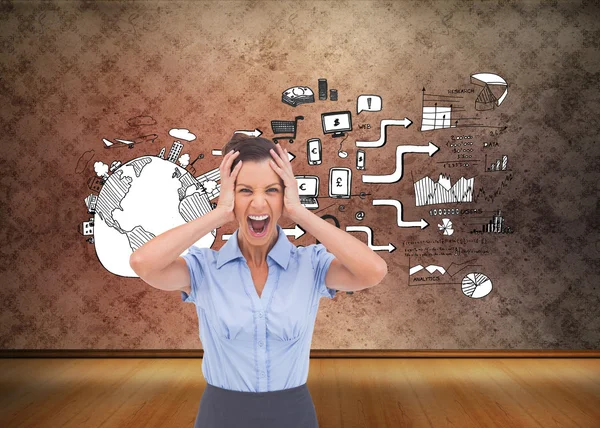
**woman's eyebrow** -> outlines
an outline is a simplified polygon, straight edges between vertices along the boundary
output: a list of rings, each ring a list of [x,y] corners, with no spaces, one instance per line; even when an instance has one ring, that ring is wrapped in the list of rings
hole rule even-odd
[[[236,187],[238,186],[242,186],[251,188],[253,187],[242,183],[238,183],[237,182]],[[264,187],[270,187],[276,185],[280,185],[280,183],[276,182],[277,183],[273,183],[266,186]]]

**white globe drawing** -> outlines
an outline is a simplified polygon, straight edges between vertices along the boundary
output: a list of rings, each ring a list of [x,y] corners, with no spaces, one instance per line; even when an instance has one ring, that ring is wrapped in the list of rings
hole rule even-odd
[[[128,277],[138,277],[129,265],[129,259],[132,252],[154,237],[166,231],[202,216],[212,209],[209,196],[204,189],[192,175],[179,165],[156,156],[143,156],[127,162],[114,171],[105,182],[98,196],[94,218],[94,240],[96,253],[103,267],[113,274]],[[216,236],[216,228],[192,244],[199,247],[210,248],[214,243]],[[181,255],[188,253],[187,248]]]

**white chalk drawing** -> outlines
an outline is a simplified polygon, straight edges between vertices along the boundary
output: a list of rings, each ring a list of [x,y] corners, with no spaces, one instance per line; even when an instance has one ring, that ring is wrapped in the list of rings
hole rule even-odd
[[[296,107],[301,104],[310,103],[315,103],[314,93],[310,87],[304,86],[295,86],[289,88],[282,92],[282,102],[291,106]]]
[[[430,157],[438,151],[439,147],[435,145],[430,140],[428,146],[404,145],[398,145],[396,149],[396,169],[393,174],[385,175],[362,175],[362,181],[366,183],[394,183],[400,181],[403,176],[403,157],[405,153],[427,153]]]
[[[385,145],[386,141],[386,132],[387,126],[403,126],[407,129],[412,123],[411,119],[405,118],[401,120],[391,119],[385,119],[381,121],[380,126],[380,138],[375,141],[355,141],[356,147],[366,148],[370,148],[381,147]]]
[[[382,100],[381,96],[369,94],[363,94],[358,96],[357,101],[357,114],[359,114],[363,111],[374,112],[382,110]]]
[[[103,178],[104,183],[100,190],[95,204],[94,227],[94,240],[96,253],[102,265],[113,274],[128,277],[138,277],[129,265],[129,256],[139,247],[159,234],[204,215],[214,208],[210,201],[219,195],[220,186],[215,182],[220,179],[218,168],[199,177],[195,177],[187,170],[176,164],[178,150],[172,150],[168,160],[147,155],[126,162],[109,175],[107,165],[97,161],[95,167],[97,175]],[[212,246],[216,237],[216,228],[196,241],[194,245],[208,248]]]
[[[481,226],[481,230],[472,230],[471,233],[476,234],[490,233],[501,234],[510,234],[514,231],[509,227],[505,225],[505,219],[501,214],[501,210],[497,210],[497,211],[489,221],[489,222]]]
[[[486,172],[488,172],[509,171],[508,166],[508,157],[507,155],[503,155],[501,159],[497,159],[493,162],[486,168]],[[487,153],[485,156],[485,165],[489,165],[487,163]]]
[[[424,219],[422,217],[420,221],[403,221],[403,206],[401,202],[397,200],[393,199],[374,199],[371,204],[374,206],[388,205],[396,207],[397,215],[397,223],[398,227],[419,227],[422,229],[426,228],[430,224]]]
[[[503,78],[495,74],[489,73],[478,73],[470,76],[471,83],[476,85],[483,86],[483,88],[476,98],[475,105],[476,110],[481,111],[494,109],[496,106],[500,106],[506,97],[508,92],[508,84]],[[498,91],[498,94],[493,93]]]
[[[178,139],[190,142],[190,141],[194,141],[197,138],[195,134],[191,133],[188,129],[184,128],[173,128],[169,130],[169,135],[176,139]]]
[[[345,132],[348,132],[352,130],[352,119],[350,111],[338,111],[334,112],[321,113],[322,128],[324,135],[331,134],[331,137],[342,137],[346,135]]]
[[[338,149],[338,156],[341,158],[346,158],[348,157],[348,153],[346,151],[342,150],[342,146],[345,141],[348,137],[347,135],[347,137],[340,141],[340,145]]]
[[[363,150],[358,149],[356,153],[356,169],[359,170],[365,170],[366,168],[366,155],[364,150]]]
[[[477,272],[473,272],[466,275],[463,279],[461,284],[461,288],[464,295],[468,297],[476,299],[484,297],[488,295],[492,290],[492,281],[487,276],[482,273]]]
[[[352,172],[350,168],[342,167],[332,167],[329,171],[329,186],[328,186],[330,198],[341,198],[345,199],[350,198],[351,194],[351,188]]]
[[[320,138],[314,138],[307,140],[306,148],[307,154],[307,159],[308,165],[314,166],[315,165],[320,165],[322,162],[322,144]]]
[[[276,143],[280,140],[284,140],[287,139],[289,143],[293,143],[296,137],[297,127],[297,122],[304,119],[304,116],[296,116],[293,121],[279,120],[271,120],[271,127],[274,134],[279,134],[292,133],[292,136],[284,137],[275,137],[271,140]]]
[[[485,297],[492,289],[492,282],[488,276],[478,272],[474,272],[466,274],[461,273],[475,268],[479,268],[482,266],[474,263],[475,259],[466,261],[462,263],[456,263],[452,262],[446,269],[441,266],[432,264],[425,267],[420,264],[413,266],[411,262],[411,258],[409,255],[408,259],[409,273],[407,277],[407,282],[409,286],[443,285],[454,285],[461,284],[462,292],[467,296],[473,298]],[[457,275],[464,275],[461,281],[456,279]]]
[[[298,225],[297,225],[293,228],[282,228],[286,236],[294,236],[294,239],[297,239],[304,235],[307,232]],[[223,234],[222,236],[222,240],[229,240],[233,234]]]
[[[465,111],[464,105],[460,104],[464,97],[456,95],[429,94],[425,92],[424,86],[422,92],[422,117],[421,132],[427,131],[452,128],[475,127],[504,128],[507,126],[495,126],[479,123],[474,123],[470,121],[482,119],[479,117],[472,117],[456,116],[455,113],[461,112]]]
[[[462,177],[453,185],[451,185],[450,176],[445,174],[441,173],[437,182],[428,177],[423,178],[414,183],[415,196],[416,200],[416,206],[420,206],[445,203],[458,203],[473,202],[473,197],[474,177],[467,179]]]
[[[238,130],[234,131],[234,134],[239,133],[247,135],[251,137],[260,137],[258,136],[262,135],[262,131],[260,129],[256,128],[252,131],[246,130]]]
[[[114,140],[121,144],[116,144],[109,140],[105,138],[102,139],[106,149],[113,149],[118,148],[127,147],[131,149],[137,144],[141,144],[147,142],[152,143],[159,136],[156,134],[151,134],[139,137],[133,140],[117,139]]]
[[[468,267],[474,266],[471,261],[460,264],[452,263],[447,271],[444,267],[437,265],[429,265],[425,267],[420,264],[415,266],[411,266],[409,256],[409,273],[408,284],[412,286],[419,285],[447,285],[456,284],[456,282],[440,282],[440,277],[448,276],[453,279],[460,271],[464,270]],[[479,272],[472,272],[463,277],[461,283],[461,289],[464,295],[470,298],[482,298],[489,294],[492,290],[492,282],[489,277]],[[437,276],[419,277],[413,278],[412,282],[410,277],[424,270],[430,275],[435,275]],[[449,270],[456,265],[461,268],[457,271],[451,274]]]
[[[367,226],[346,226],[345,230],[348,232],[363,232],[367,234],[367,246],[374,251],[382,251],[386,250],[390,253],[395,251],[396,247],[391,243],[387,245],[381,246],[376,246],[372,244],[372,229]]]
[[[480,266],[474,263],[476,259],[469,260],[462,263],[456,263],[452,262],[447,268],[437,265],[429,265],[424,267],[420,264],[413,267],[410,260],[411,258],[409,255],[408,267],[409,265],[409,276],[408,281],[410,285],[410,276],[414,275],[424,269],[430,274],[431,274],[437,271],[442,275],[448,275],[452,279],[457,275],[471,267]],[[455,284],[458,282],[454,281],[445,283],[446,284]]]
[[[428,271],[431,275],[432,274],[437,271],[439,271],[442,275],[446,273],[446,271],[442,266],[434,265],[429,265],[426,267],[421,266],[423,265],[416,265],[418,266],[410,267],[409,271],[409,275],[411,275],[415,274],[424,269]]]
[[[317,199],[319,192],[319,177],[315,175],[299,175],[295,176],[298,186],[298,193],[300,201],[303,206],[308,209],[314,210],[319,208],[318,200]]]
[[[425,131],[449,128],[458,126],[456,121],[452,124],[453,113],[465,110],[463,105],[456,104],[461,101],[463,97],[454,95],[427,94],[423,86],[422,93],[422,118],[421,131]]]
[[[443,235],[448,236],[452,235],[454,232],[453,225],[451,220],[447,218],[443,218],[442,220],[442,224],[438,224],[438,228],[442,233]]]

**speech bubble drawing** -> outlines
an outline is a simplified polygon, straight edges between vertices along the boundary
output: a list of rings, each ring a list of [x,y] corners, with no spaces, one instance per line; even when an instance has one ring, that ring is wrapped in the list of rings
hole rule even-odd
[[[380,96],[376,95],[363,94],[358,97],[357,102],[357,114],[359,114],[363,111],[369,111],[373,112],[382,110],[382,100]]]

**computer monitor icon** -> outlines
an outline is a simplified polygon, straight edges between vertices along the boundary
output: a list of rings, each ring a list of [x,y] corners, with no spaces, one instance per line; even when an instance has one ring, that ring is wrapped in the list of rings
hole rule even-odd
[[[338,112],[330,112],[321,114],[322,120],[322,127],[324,134],[332,134],[332,137],[341,137],[345,135],[344,131],[352,131],[351,111],[340,111]]]

